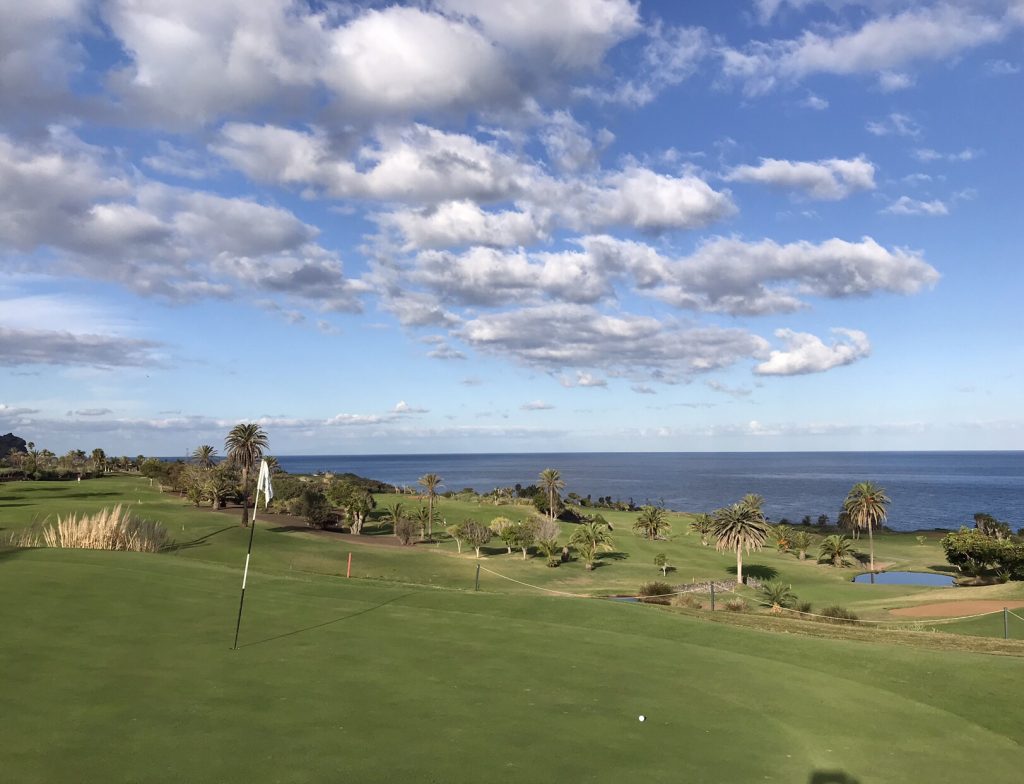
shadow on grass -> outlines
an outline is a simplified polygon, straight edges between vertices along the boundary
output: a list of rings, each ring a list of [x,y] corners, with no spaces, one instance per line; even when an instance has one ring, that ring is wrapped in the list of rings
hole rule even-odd
[[[24,500],[26,496],[20,495],[10,495],[6,496],[0,495],[0,502],[19,500]]]
[[[744,576],[753,577],[759,580],[770,580],[774,579],[778,576],[778,572],[774,567],[758,564],[745,564],[743,566],[743,572]],[[726,571],[732,575],[736,575],[736,566],[727,567]]]
[[[616,551],[611,551],[609,552],[600,553],[595,557],[600,561],[622,561],[627,559],[630,557],[628,553]]]
[[[413,595],[412,591],[384,601],[372,606],[328,621],[276,635],[256,641],[242,644],[239,648],[245,648],[263,644],[275,641],[328,626],[345,620],[354,618],[368,613],[395,602]]]
[[[955,567],[948,564],[941,565],[933,565],[926,567],[932,571],[955,574],[957,575],[961,574],[960,570]]]
[[[823,770],[817,770],[812,772],[808,780],[808,784],[859,784],[859,780],[848,774],[844,771],[838,770],[831,771]]]
[[[175,552],[200,546],[204,546],[209,539],[219,534],[237,527],[233,525],[227,526],[218,530],[189,541],[180,543],[174,543],[164,548],[163,552]]]

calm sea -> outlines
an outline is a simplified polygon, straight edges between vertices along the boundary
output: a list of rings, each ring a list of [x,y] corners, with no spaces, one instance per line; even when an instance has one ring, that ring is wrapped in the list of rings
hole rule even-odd
[[[500,487],[535,483],[541,469],[558,468],[567,486],[565,492],[658,504],[685,511],[709,511],[735,501],[748,493],[760,493],[766,500],[766,512],[774,521],[786,516],[796,523],[805,515],[827,514],[833,522],[849,489],[856,481],[871,480],[883,486],[892,500],[888,524],[895,529],[955,528],[972,522],[973,513],[986,512],[1011,523],[1014,529],[1024,526],[1024,452],[926,452],[816,453],[604,453],[278,456],[281,467],[292,473],[349,472],[397,485],[413,485],[425,472],[441,475],[445,489],[458,490],[469,486],[482,493]]]

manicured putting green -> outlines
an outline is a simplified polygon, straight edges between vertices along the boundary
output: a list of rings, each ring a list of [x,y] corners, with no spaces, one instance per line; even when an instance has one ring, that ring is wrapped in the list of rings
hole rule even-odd
[[[695,620],[657,608],[608,602],[414,588],[338,578],[251,575],[241,650],[229,651],[237,603],[239,570],[161,555],[37,550],[0,553],[2,715],[4,780],[21,782],[438,782],[811,781],[816,772],[840,771],[862,782],[1017,781],[1024,764],[1024,714],[1019,705],[1020,659],[784,635]]]

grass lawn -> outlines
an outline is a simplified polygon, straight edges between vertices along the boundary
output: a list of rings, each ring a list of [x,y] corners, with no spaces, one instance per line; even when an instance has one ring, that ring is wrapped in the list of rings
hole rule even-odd
[[[0,561],[0,591],[4,597],[0,653],[7,675],[0,699],[5,744],[0,755],[6,780],[22,782],[89,782],[524,781],[810,781],[816,771],[842,771],[862,782],[1017,781],[1024,761],[1024,719],[1015,685],[1022,667],[1017,658],[793,636],[696,620],[651,607],[579,600],[413,588],[317,576],[253,575],[240,651],[230,652],[238,584],[238,570],[160,555],[34,549],[9,553]]]
[[[552,596],[486,575],[480,593],[471,590],[475,558],[455,555],[453,544],[387,547],[289,528],[270,515],[259,524],[240,650],[230,652],[247,532],[231,514],[193,509],[136,477],[111,477],[86,483],[21,483],[0,485],[0,529],[14,530],[47,517],[129,501],[138,514],[164,522],[177,541],[170,555],[0,548],[0,657],[7,675],[0,699],[4,738],[0,761],[5,780],[24,782],[587,781],[812,782],[816,774],[842,772],[860,782],[1017,781],[1024,761],[1024,718],[1015,684],[1022,673],[1021,644],[935,635],[882,634],[795,621],[784,635],[769,616],[717,614],[717,624],[698,612]],[[491,549],[483,564],[528,583],[582,592],[635,591],[640,582],[659,577],[652,554],[665,550],[677,568],[670,581],[728,577],[733,560],[677,529],[673,541],[650,543],[630,534],[632,515],[611,515],[620,554],[590,574],[577,562],[554,569]],[[867,614],[964,591],[1019,592],[1018,585],[955,589],[852,585],[852,570],[836,570],[765,550],[748,560],[792,583],[800,597],[842,602]],[[920,546],[913,537],[881,536],[875,557],[915,569],[943,563],[936,536]],[[444,515],[489,518],[516,510],[444,502]],[[355,553],[353,581],[340,578],[348,551]],[[989,636],[989,617],[961,630]],[[972,647],[1018,655],[973,653]]]

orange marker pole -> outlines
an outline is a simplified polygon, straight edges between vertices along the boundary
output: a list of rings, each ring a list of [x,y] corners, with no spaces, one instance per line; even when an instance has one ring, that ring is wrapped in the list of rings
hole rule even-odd
[[[348,555],[346,577],[350,579],[351,573],[352,555],[351,551]]]

